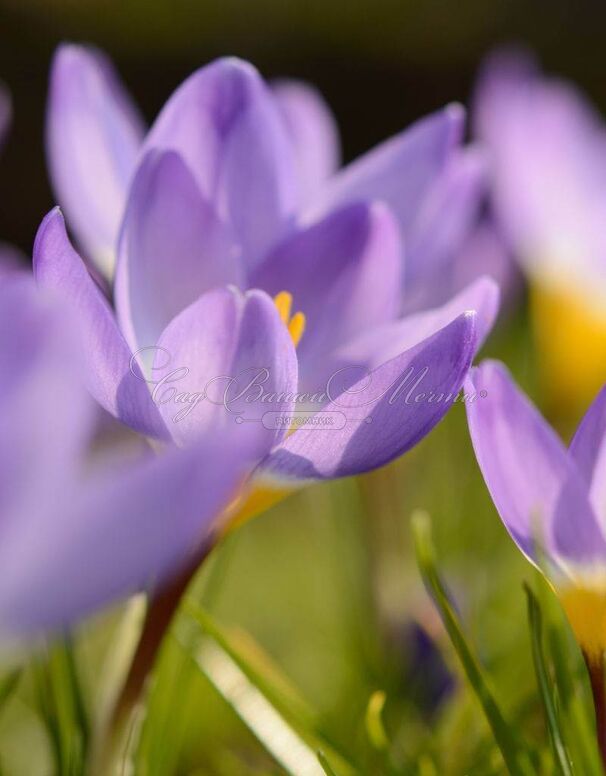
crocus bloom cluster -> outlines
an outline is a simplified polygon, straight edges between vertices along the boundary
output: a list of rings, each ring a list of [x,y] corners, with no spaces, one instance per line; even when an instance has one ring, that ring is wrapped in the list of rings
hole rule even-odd
[[[272,92],[251,65],[234,59],[221,59],[192,74],[169,99],[147,135],[108,61],[98,53],[71,46],[60,48],[53,66],[49,107],[48,144],[52,178],[68,220],[85,252],[112,281],[115,314],[67,239],[61,214],[54,210],[41,227],[33,255],[38,281],[76,299],[87,346],[90,390],[105,409],[145,435],[185,445],[216,416],[216,406],[206,400],[175,424],[175,404],[150,400],[150,388],[172,369],[185,368],[188,378],[179,386],[190,396],[203,392],[207,382],[225,374],[235,377],[255,367],[267,367],[266,393],[278,398],[269,409],[281,412],[294,408],[296,394],[317,395],[335,373],[342,377],[321,410],[345,415],[343,427],[286,434],[284,429],[268,429],[259,452],[258,477],[297,482],[353,474],[382,465],[417,443],[443,416],[494,319],[498,303],[496,285],[485,277],[475,281],[443,306],[402,317],[404,291],[419,289],[425,272],[439,264],[451,240],[466,230],[476,205],[481,167],[474,153],[459,148],[462,113],[454,106],[428,117],[336,174],[334,124],[315,92],[296,84],[281,84]],[[416,403],[390,401],[389,389],[423,372],[426,376]],[[371,370],[370,381],[350,368]]]
[[[27,273],[15,273],[2,279],[0,287],[0,502],[2,584],[0,588],[0,640],[3,647],[63,627],[113,600],[154,586],[179,567],[214,530],[216,520],[233,498],[252,461],[243,433],[230,441],[229,435],[201,435],[186,449],[173,448],[163,456],[123,457],[92,461],[87,451],[98,409],[83,385],[80,344],[74,334],[78,323],[63,301],[37,288]]]
[[[603,120],[571,84],[543,77],[528,56],[500,53],[489,60],[480,78],[476,102],[476,132],[491,154],[493,203],[502,228],[514,252],[531,280],[532,308],[538,346],[551,396],[561,405],[575,400],[584,407],[606,379],[606,239],[604,229],[606,214],[606,131]]]
[[[601,660],[606,647],[606,538],[602,529],[606,518],[606,388],[601,391],[583,418],[568,450],[552,429],[512,381],[506,370],[500,363],[487,361],[469,372],[466,389],[478,398],[467,406],[469,426],[476,456],[494,503],[508,531],[522,552],[548,576],[561,601],[580,646],[590,662]]]

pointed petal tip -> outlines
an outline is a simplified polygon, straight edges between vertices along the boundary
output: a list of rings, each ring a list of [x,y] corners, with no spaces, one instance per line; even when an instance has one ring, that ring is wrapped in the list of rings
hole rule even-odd
[[[477,338],[477,322],[478,314],[476,310],[471,309],[465,311],[461,314],[460,318],[455,320],[455,322],[459,320],[466,335],[466,341],[475,342]]]
[[[499,312],[501,299],[501,291],[497,282],[488,275],[483,275],[470,283],[451,301],[455,302],[460,299],[467,309],[466,312],[471,312],[475,314],[474,331],[476,352],[481,348],[493,328]]]
[[[478,365],[471,367],[466,379],[466,386],[468,385],[472,392],[477,393],[483,390],[488,393],[490,386],[496,380],[507,380],[513,382],[511,373],[504,363],[497,359],[484,359]],[[473,411],[473,404],[467,404],[468,413]]]
[[[174,94],[181,92],[185,86],[190,87],[195,84],[200,80],[206,80],[211,73],[221,80],[238,83],[243,86],[263,83],[263,79],[260,73],[253,64],[245,60],[235,56],[227,56],[218,58],[200,67],[188,76],[177,89]]]
[[[464,132],[467,113],[465,107],[460,102],[450,102],[443,109],[443,114],[450,125],[450,138],[452,145],[456,145],[462,141]]]
[[[258,76],[259,72],[255,66],[250,62],[235,55],[230,55],[221,57],[216,60],[216,64],[228,70],[245,73],[245,74]]]
[[[90,44],[85,44],[68,41],[60,43],[56,48],[52,56],[50,69],[51,73],[51,81],[56,84],[56,79],[62,75],[65,71],[75,67],[80,68],[96,67],[100,60],[105,60],[106,56],[101,50]]]
[[[447,104],[444,108],[444,112],[447,117],[453,122],[460,122],[465,120],[466,114],[466,110],[463,104],[457,101],[454,101]]]
[[[232,295],[245,300],[256,299],[265,302],[269,302],[273,307],[274,303],[270,295],[263,290],[262,289],[254,288],[243,291],[235,286],[229,286],[224,290],[230,291]]]
[[[480,341],[480,333],[478,323],[478,315],[476,311],[472,310],[468,310],[461,316],[463,328],[462,334],[461,361],[461,367],[462,371],[459,386],[461,387],[466,375],[472,364]]]
[[[63,214],[59,206],[54,206],[44,217],[39,226],[35,236],[32,255],[34,275],[39,267],[46,243],[46,241],[58,232],[62,237],[68,240],[65,222]]]

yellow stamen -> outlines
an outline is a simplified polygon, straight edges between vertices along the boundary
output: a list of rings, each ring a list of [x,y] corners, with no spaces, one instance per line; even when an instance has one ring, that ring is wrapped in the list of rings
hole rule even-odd
[[[301,312],[297,312],[291,319],[288,325],[288,329],[295,347],[299,344],[305,330],[306,320],[305,315]]]
[[[606,587],[578,587],[574,586],[559,592],[559,597],[576,638],[587,658],[593,661],[600,659],[606,648]]]
[[[274,296],[274,303],[279,313],[281,319],[285,325],[288,325],[291,313],[292,305],[292,296],[288,291],[283,291]]]
[[[299,344],[305,330],[306,320],[305,315],[300,311],[291,316],[292,304],[292,295],[286,291],[282,291],[274,297],[274,303],[283,322],[287,327],[295,347]]]

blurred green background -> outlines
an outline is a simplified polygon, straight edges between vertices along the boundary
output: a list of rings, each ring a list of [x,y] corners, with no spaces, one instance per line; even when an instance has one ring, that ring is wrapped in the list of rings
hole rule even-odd
[[[318,715],[323,736],[364,774],[498,774],[504,771],[480,710],[467,688],[415,566],[410,528],[412,511],[423,508],[432,516],[439,561],[468,634],[483,661],[505,709],[542,752],[547,742],[532,672],[522,581],[536,577],[506,534],[487,495],[468,440],[463,406],[457,406],[429,438],[401,461],[366,477],[314,488],[294,497],[247,525],[221,548],[199,581],[199,598],[222,625],[244,629],[291,679]],[[606,9],[604,2],[525,2],[518,0],[335,2],[315,0],[299,3],[274,0],[206,2],[123,0],[1,0],[0,5],[0,76],[12,90],[15,122],[0,161],[0,235],[29,253],[38,222],[54,203],[46,177],[43,149],[43,126],[48,68],[53,49],[62,40],[93,42],[110,54],[150,122],[171,91],[194,69],[218,55],[233,54],[252,60],[266,77],[293,76],[314,82],[337,113],[346,161],[431,110],[453,100],[468,101],[481,57],[497,44],[515,42],[530,45],[549,68],[576,80],[601,107],[606,107],[606,72],[603,41]],[[146,728],[142,774],[279,774],[284,772],[185,654],[173,635],[153,689],[151,721]],[[0,717],[0,772],[28,776],[51,773],[49,749],[27,680]],[[485,352],[506,359],[518,381],[537,399],[533,352],[523,305],[501,323]],[[99,662],[115,631],[104,617],[84,628],[79,658],[93,706],[99,690]],[[383,716],[389,746],[373,740],[366,723],[369,699],[377,689],[387,694]],[[583,704],[588,699],[577,651],[570,646],[570,660]]]

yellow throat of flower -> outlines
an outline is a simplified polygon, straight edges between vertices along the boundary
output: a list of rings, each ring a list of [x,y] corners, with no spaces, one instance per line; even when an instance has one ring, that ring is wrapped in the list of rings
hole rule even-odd
[[[574,586],[558,593],[561,602],[576,638],[583,651],[589,660],[593,662],[601,660],[606,648],[606,585],[591,587]]]
[[[560,286],[550,286],[536,282],[531,286],[531,314],[543,381],[554,411],[575,414],[577,408],[586,407],[606,380],[606,303],[603,312],[596,310],[595,300],[589,300],[580,291]]]

